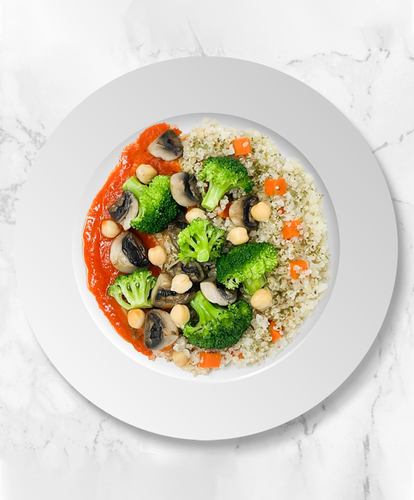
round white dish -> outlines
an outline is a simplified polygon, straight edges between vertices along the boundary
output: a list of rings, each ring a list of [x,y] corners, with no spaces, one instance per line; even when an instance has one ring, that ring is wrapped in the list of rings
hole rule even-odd
[[[391,298],[397,267],[397,232],[392,202],[382,173],[367,144],[343,115],[323,97],[302,83],[282,73],[253,63],[223,58],[188,58],[156,64],[134,71],[108,84],[80,104],[58,127],[40,153],[26,186],[19,210],[16,246],[17,272],[21,296],[28,319],[43,349],[59,371],[85,397],[104,410],[122,420],[145,430],[174,437],[204,440],[232,438],[257,433],[281,424],[307,411],[333,392],[353,371],[369,349],[383,321]],[[269,134],[278,145],[282,155],[299,157],[303,166],[314,176],[318,188],[324,195],[324,213],[328,221],[332,278],[325,296],[292,344],[276,358],[262,365],[243,369],[233,367],[195,378],[163,360],[151,362],[118,336],[100,311],[87,288],[81,243],[82,226],[89,206],[114,166],[123,147],[151,124],[162,121],[176,123],[185,131],[200,122],[203,117],[216,118],[223,124],[245,128],[252,127]],[[191,75],[218,75],[216,80],[199,78],[190,86]],[[40,237],[37,227],[40,220],[47,221],[48,231]]]

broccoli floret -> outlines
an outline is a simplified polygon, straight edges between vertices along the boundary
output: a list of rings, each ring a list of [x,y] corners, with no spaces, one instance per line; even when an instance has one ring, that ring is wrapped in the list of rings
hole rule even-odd
[[[249,305],[244,300],[239,300],[227,308],[210,303],[204,296],[200,290],[190,303],[197,313],[200,321],[195,325],[187,323],[184,328],[183,333],[187,338],[191,344],[201,348],[214,349],[224,349],[233,345],[238,342],[249,325],[252,320],[252,311]]]
[[[164,230],[170,222],[176,218],[179,211],[179,207],[172,197],[170,187],[170,176],[158,175],[151,182],[148,186],[140,183],[136,177],[129,178],[123,185],[123,189],[131,191],[137,198],[139,203],[139,209],[138,216],[131,221],[131,226],[143,233],[155,234]]]
[[[139,269],[130,275],[120,275],[115,279],[113,284],[109,286],[107,292],[109,296],[114,297],[119,304],[124,308],[128,310],[136,308],[149,308],[153,306],[149,297],[152,289],[155,285],[157,279],[148,269]]]
[[[276,248],[267,241],[262,243],[248,243],[233,247],[228,253],[221,256],[217,262],[217,280],[230,289],[235,289],[242,283],[247,293],[252,294],[259,289],[263,287],[266,282],[265,273],[274,269],[278,263],[278,256]]]
[[[180,260],[187,261],[185,262],[196,260],[200,262],[204,262],[216,260],[219,256],[223,245],[225,241],[225,231],[218,228],[208,221],[199,218],[194,220],[183,230],[179,233],[177,241],[181,251],[178,256]]]
[[[208,191],[203,200],[201,205],[208,210],[214,210],[225,193],[229,191],[233,188],[239,188],[248,193],[252,190],[254,184],[249,178],[247,170],[241,162],[231,157],[210,157],[203,161],[204,167],[199,176],[200,179],[209,182],[209,186]]]

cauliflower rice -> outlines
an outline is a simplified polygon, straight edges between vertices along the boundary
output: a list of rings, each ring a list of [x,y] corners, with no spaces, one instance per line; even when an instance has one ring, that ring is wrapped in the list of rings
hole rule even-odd
[[[252,193],[270,204],[272,213],[269,221],[260,223],[258,230],[250,232],[250,242],[271,242],[278,250],[279,264],[272,272],[267,274],[268,282],[266,286],[271,292],[273,299],[272,306],[263,312],[253,311],[253,321],[238,343],[220,352],[222,356],[220,368],[232,364],[242,367],[251,364],[260,364],[268,357],[273,358],[293,340],[299,332],[299,327],[311,314],[327,288],[329,261],[327,238],[327,225],[322,213],[322,195],[317,192],[313,179],[302,167],[298,160],[285,158],[280,154],[276,145],[270,138],[255,130],[242,130],[220,125],[215,121],[205,120],[202,125],[181,136],[184,152],[180,160],[182,171],[198,175],[203,167],[202,161],[211,156],[228,156],[234,154],[233,140],[238,137],[247,137],[251,140],[252,153],[245,156],[237,156],[238,160],[244,164],[255,184]],[[209,351],[192,345],[182,334],[173,346],[174,351],[184,351],[190,361],[182,369],[195,375],[206,374],[211,370],[198,367],[200,352]],[[229,196],[224,196],[219,205],[213,212],[205,212],[213,224],[228,231],[234,227],[229,218],[218,217],[229,202]],[[285,178],[288,192],[282,196],[267,197],[262,186],[267,178]],[[285,240],[282,234],[283,221],[300,219],[302,223],[299,227],[300,236]],[[300,279],[293,280],[290,276],[289,261],[304,259],[308,264],[308,270],[295,269],[300,273]],[[163,270],[177,260],[177,252],[167,237],[165,244],[168,258]],[[273,344],[269,328],[269,321],[274,321],[282,336]],[[172,360],[172,352],[155,351],[154,356]],[[239,198],[244,194],[239,190],[231,190],[232,199]],[[199,187],[203,192],[208,186],[199,180]],[[231,247],[229,243],[224,251]],[[249,302],[249,296],[243,297]]]

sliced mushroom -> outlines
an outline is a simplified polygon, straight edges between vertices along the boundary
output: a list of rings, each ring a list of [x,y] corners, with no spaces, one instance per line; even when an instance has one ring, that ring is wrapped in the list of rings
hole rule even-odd
[[[162,349],[174,343],[178,337],[178,329],[171,319],[169,313],[158,309],[152,309],[146,314],[144,330],[144,341],[146,348],[151,350],[158,349]]]
[[[154,307],[165,309],[171,309],[174,305],[181,304],[187,304],[191,301],[195,294],[195,291],[191,289],[184,293],[180,294],[176,292],[171,290],[171,278],[167,274],[163,273],[158,276],[156,284],[152,291],[151,296],[151,300]]]
[[[233,303],[237,300],[237,291],[232,291],[225,288],[221,288],[217,287],[216,283],[209,281],[205,281],[200,284],[201,293],[202,292],[206,299],[213,303],[223,306],[227,306]]]
[[[216,264],[213,260],[212,262],[207,262],[203,263],[203,269],[207,277],[205,281],[211,281],[215,282],[216,280],[217,273]]]
[[[229,216],[233,224],[240,227],[244,227],[248,230],[258,229],[259,222],[252,217],[251,212],[251,208],[258,203],[259,200],[257,196],[253,195],[247,195],[233,202],[229,210]]]
[[[190,278],[193,283],[198,283],[204,280],[205,274],[202,267],[198,262],[194,261],[187,263],[180,261],[175,264],[169,268],[168,272],[173,276],[175,276],[178,274],[186,274]]]
[[[180,172],[172,175],[170,179],[171,194],[175,201],[180,205],[186,207],[197,205],[201,200],[201,196],[197,184],[197,180],[195,176],[191,174],[184,172]]]
[[[175,220],[168,225],[167,231],[173,245],[177,250],[181,250],[177,242],[177,240],[179,233],[189,225],[185,220]]]
[[[138,201],[131,191],[125,190],[115,203],[111,205],[108,209],[109,213],[113,219],[122,225],[125,230],[130,229],[130,222],[138,215],[139,207]]]
[[[125,231],[119,235],[113,240],[110,251],[110,259],[113,266],[118,270],[123,273],[129,274],[140,268],[148,266],[149,262],[147,258],[147,252],[142,242],[139,237],[132,233]]]
[[[181,141],[176,133],[172,130],[168,130],[160,136],[148,146],[148,151],[154,156],[162,159],[166,161],[171,161],[177,159],[182,156],[183,152],[183,147]]]

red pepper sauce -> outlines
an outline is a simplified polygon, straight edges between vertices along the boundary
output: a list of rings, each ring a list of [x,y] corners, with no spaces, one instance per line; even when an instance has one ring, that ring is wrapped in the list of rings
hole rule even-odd
[[[128,324],[126,311],[117,303],[115,299],[107,295],[107,288],[120,273],[112,265],[109,257],[112,240],[103,236],[101,232],[101,221],[111,218],[107,208],[114,203],[122,193],[122,186],[127,179],[135,175],[136,168],[142,164],[151,164],[159,174],[170,175],[180,171],[180,164],[175,161],[168,162],[153,156],[147,151],[148,146],[163,133],[172,128],[163,122],[152,126],[147,129],[132,143],[123,150],[118,163],[93,201],[86,218],[83,235],[83,244],[84,258],[87,269],[87,277],[88,287],[97,300],[98,305],[120,336],[135,347],[140,352],[148,356],[152,355],[152,351],[145,348],[143,337],[143,329],[133,330]],[[132,229],[139,235],[147,249],[159,244],[154,235],[140,233]],[[153,265],[151,269],[154,275],[158,275],[161,270]],[[181,131],[174,127],[175,132],[179,135]]]

